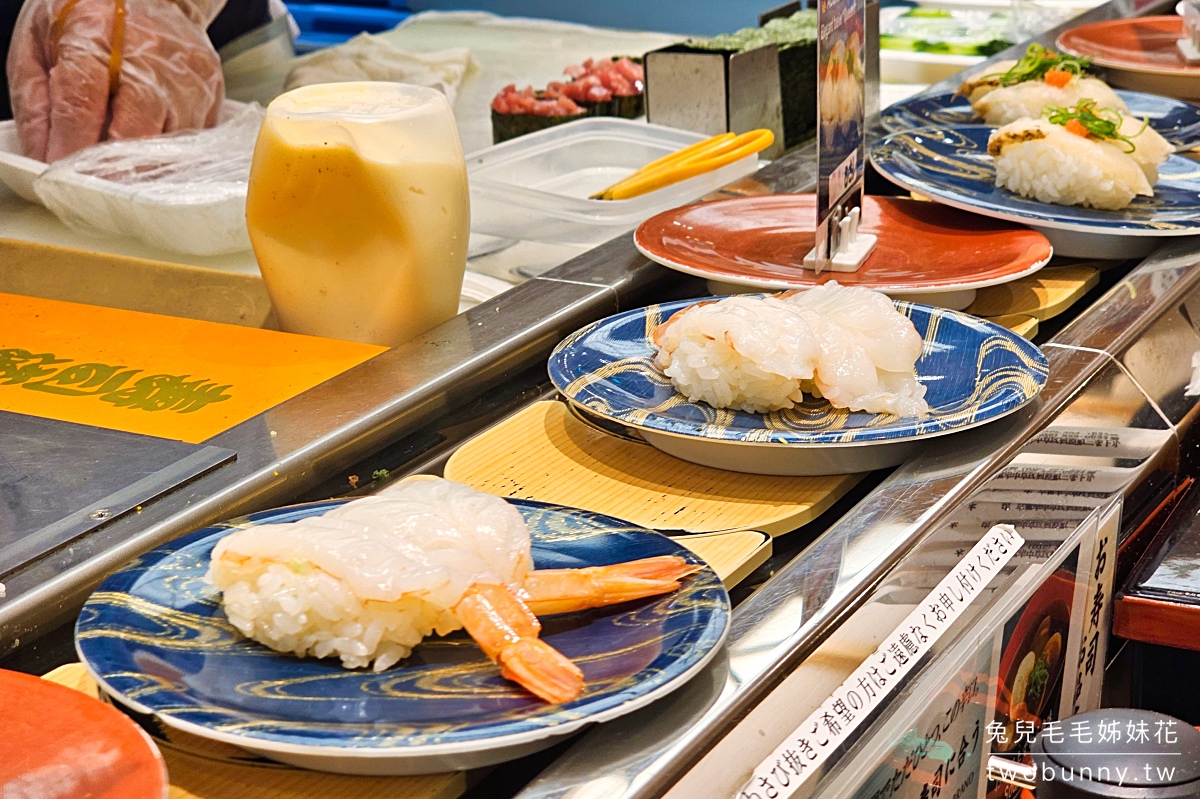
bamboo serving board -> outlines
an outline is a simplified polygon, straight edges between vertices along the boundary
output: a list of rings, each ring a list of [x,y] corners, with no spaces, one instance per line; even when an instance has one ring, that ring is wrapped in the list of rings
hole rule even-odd
[[[500,496],[538,500],[590,510],[663,532],[707,533],[754,530],[778,536],[812,521],[857,483],[861,475],[818,477],[779,477],[736,473],[692,464],[662,453],[647,444],[603,432],[576,417],[563,402],[541,401],[526,408],[467,442],[449,459],[444,471],[445,477]]]
[[[465,773],[457,773],[411,777],[360,777],[307,771],[265,761],[258,761],[233,747],[194,738],[198,748],[185,751],[162,741],[156,741],[167,765],[170,782],[168,799],[336,799],[457,799],[466,789]],[[99,689],[81,663],[71,663],[55,669],[43,678],[99,698]]]
[[[1004,284],[980,289],[973,303],[966,309],[967,313],[987,318],[1012,315],[1022,315],[1032,317],[1039,321],[1045,321],[1063,312],[1096,285],[1099,279],[1099,270],[1091,266],[1046,267],[1031,276]]]

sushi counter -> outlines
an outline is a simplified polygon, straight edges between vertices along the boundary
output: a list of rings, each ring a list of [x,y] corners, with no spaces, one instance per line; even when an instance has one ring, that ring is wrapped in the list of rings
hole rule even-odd
[[[35,478],[47,503],[83,480],[138,488],[100,510],[66,500],[57,523],[0,550],[0,665],[108,700],[146,729],[165,757],[173,799],[313,796],[562,799],[817,796],[844,799],[1010,797],[1011,783],[992,761],[1028,753],[1034,726],[1130,701],[1126,639],[1109,635],[1124,581],[1152,551],[1200,468],[1193,423],[1200,410],[1200,236],[1174,236],[1186,221],[1142,220],[1158,237],[1106,227],[1086,208],[1057,228],[1020,209],[997,221],[980,198],[961,202],[970,170],[952,192],[920,170],[989,145],[931,110],[963,80],[957,75],[871,121],[865,219],[881,219],[879,252],[1029,262],[1004,278],[922,285],[880,310],[833,288],[695,307],[693,302],[745,277],[709,268],[664,269],[670,237],[643,225],[510,289],[397,347],[310,345],[323,373],[271,375],[289,385],[216,435],[190,420],[187,434],[152,440],[83,426],[76,447],[42,450]],[[717,410],[677,395],[669,380],[689,379],[668,356],[701,339],[702,324],[732,324],[717,309],[799,325],[891,325],[913,357],[887,377],[887,404],[836,423],[754,395]],[[408,606],[338,622],[336,589],[305,591],[352,558],[386,565],[359,572],[367,595],[389,581],[384,533],[349,555],[322,548],[319,537],[366,514],[412,507],[476,521],[489,539],[470,557],[502,559],[533,627],[501,609],[475,617],[476,585],[417,629],[470,633],[379,644],[390,614],[431,613]],[[761,216],[807,212],[819,170],[812,142],[709,194],[664,224],[694,225],[740,203]],[[310,616],[330,619],[305,660],[275,653],[241,636],[289,642],[306,633],[287,597],[263,612],[258,591],[271,580],[295,588]],[[1039,37],[1046,48],[1082,24],[1122,18],[1126,4],[1114,1]],[[20,416],[22,446],[0,444],[0,462],[51,440],[35,416]],[[1172,154],[1162,167],[1169,203],[1188,189],[1187,159]],[[816,367],[783,390],[837,398]],[[905,225],[940,231],[932,246],[905,239]],[[561,588],[583,566],[592,581],[579,597]],[[988,63],[1011,62],[1028,51],[1026,42]],[[19,734],[67,735],[50,723]],[[59,707],[29,687],[27,703]],[[94,330],[115,324],[95,308]],[[1164,2],[1139,13],[1169,13]]]

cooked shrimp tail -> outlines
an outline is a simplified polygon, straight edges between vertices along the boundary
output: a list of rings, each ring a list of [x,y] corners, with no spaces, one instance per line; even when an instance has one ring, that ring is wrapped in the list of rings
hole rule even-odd
[[[671,592],[679,588],[681,580],[699,571],[701,567],[676,556],[661,556],[606,566],[573,569],[539,570],[528,573],[523,586],[522,598],[527,606],[537,615],[548,615],[582,610],[616,604]]]
[[[541,627],[535,615],[517,595],[504,585],[478,583],[473,585],[455,608],[455,612],[467,631],[490,659],[501,667],[502,676],[519,684],[540,698],[551,703],[564,703],[577,698],[584,690],[584,679],[581,670],[552,647],[538,638]]]
[[[584,686],[583,674],[576,665],[541,639],[531,638],[521,640],[504,648],[499,655],[502,676],[517,683],[545,701],[552,703],[564,703],[575,699],[582,693]]]

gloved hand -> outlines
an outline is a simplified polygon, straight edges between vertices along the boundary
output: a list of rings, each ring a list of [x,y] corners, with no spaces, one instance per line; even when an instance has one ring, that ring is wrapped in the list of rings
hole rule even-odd
[[[28,156],[49,163],[102,140],[144,137],[184,129],[215,126],[225,92],[220,61],[204,31],[226,0],[26,0],[16,23],[7,63],[13,112],[22,146]]]

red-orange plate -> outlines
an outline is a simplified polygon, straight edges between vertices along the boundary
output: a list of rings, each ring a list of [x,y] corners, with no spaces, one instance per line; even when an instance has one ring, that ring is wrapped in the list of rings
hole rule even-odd
[[[1096,65],[1115,69],[1166,75],[1200,77],[1200,66],[1189,66],[1180,55],[1176,45],[1176,41],[1186,36],[1181,17],[1173,15],[1111,20],[1083,25],[1064,32],[1057,39],[1057,48],[1073,54],[1093,58]]]
[[[833,280],[841,284],[863,286],[895,295],[958,292],[1008,282],[1035,272],[1047,263],[1053,251],[1045,236],[1027,228],[927,202],[893,197],[864,197],[862,232],[878,235],[877,248],[857,272],[813,272],[800,266],[815,242],[815,195],[809,194],[735,198],[679,207],[648,219],[636,230],[635,243],[645,256],[673,269],[721,283],[765,290],[806,288]]]
[[[0,766],[0,795],[43,796],[84,797],[91,799],[165,799],[168,786],[165,764],[153,742],[131,719],[109,705],[72,689],[25,674],[0,669],[0,722],[4,743]]]

